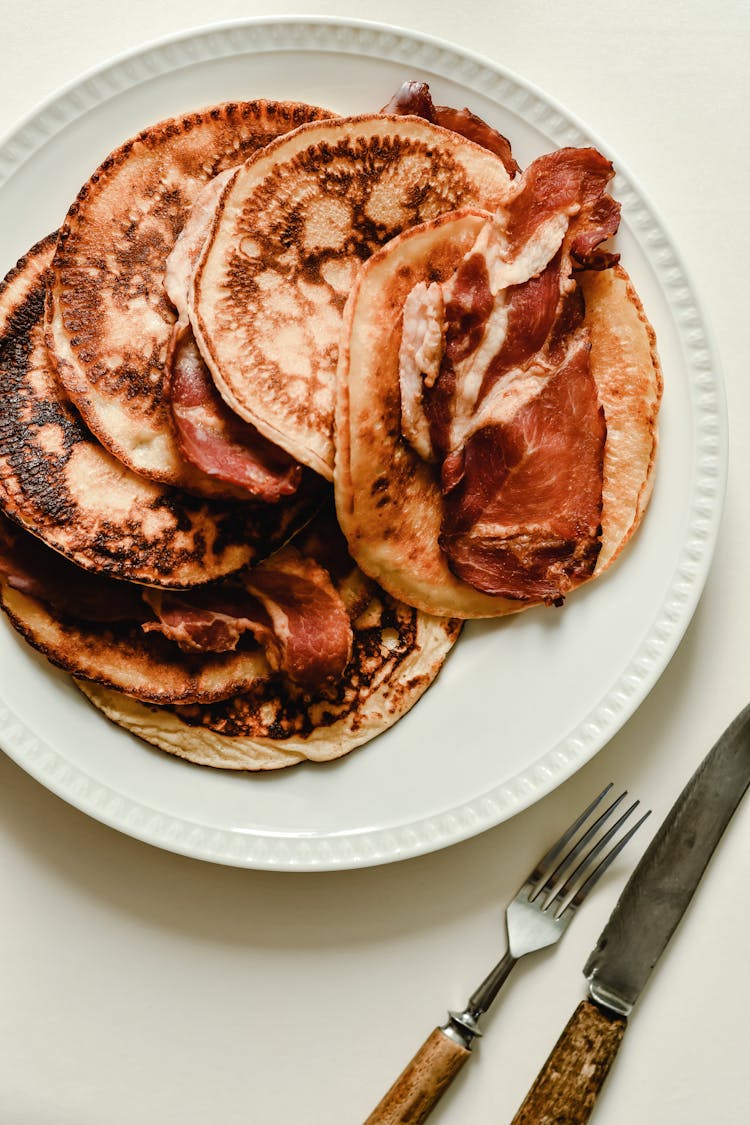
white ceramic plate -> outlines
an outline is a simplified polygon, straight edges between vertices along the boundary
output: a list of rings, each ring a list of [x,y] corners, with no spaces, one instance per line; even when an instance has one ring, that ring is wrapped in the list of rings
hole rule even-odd
[[[692,616],[708,570],[720,513],[726,470],[726,426],[722,386],[705,327],[681,262],[650,205],[614,157],[618,173],[613,192],[624,204],[619,247],[657,332],[666,383],[661,422],[661,454],[653,501],[641,531],[610,574],[570,598],[565,610],[536,609],[502,622],[469,624],[434,687],[394,729],[335,764],[299,767],[267,775],[231,774],[192,766],[146,746],[110,724],[88,705],[66,676],[57,673],[3,624],[0,630],[0,739],[5,750],[28,772],[70,803],[126,833],[176,852],[237,866],[305,870],[378,864],[426,852],[468,837],[515,814],[563,781],[602,747],[639,705],[668,663]],[[112,147],[162,117],[225,100],[269,97],[305,100],[344,113],[377,110],[406,77],[429,80],[437,103],[468,106],[508,135],[522,166],[541,152],[563,144],[602,144],[549,97],[493,64],[426,37],[362,22],[293,18],[219,25],[158,43],[93,71],[44,105],[0,146],[0,272],[4,272],[39,238],[58,226],[80,185]]]

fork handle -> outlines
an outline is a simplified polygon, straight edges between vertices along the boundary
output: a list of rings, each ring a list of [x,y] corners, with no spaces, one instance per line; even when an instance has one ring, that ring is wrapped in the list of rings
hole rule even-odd
[[[422,1125],[469,1056],[470,1050],[451,1039],[441,1028],[435,1028],[416,1053],[381,1101],[365,1121],[364,1125]]]
[[[583,1001],[572,1016],[522,1105],[510,1125],[585,1125],[593,1110],[599,1092],[613,1062],[627,1025],[625,1018],[607,1014],[593,1002]]]

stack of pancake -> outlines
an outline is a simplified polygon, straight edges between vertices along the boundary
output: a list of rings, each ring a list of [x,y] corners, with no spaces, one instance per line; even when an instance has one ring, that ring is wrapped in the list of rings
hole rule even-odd
[[[609,564],[642,518],[651,488],[661,381],[652,333],[626,274],[598,245],[617,228],[602,185],[557,204],[544,231],[560,228],[560,242],[529,275],[533,284],[553,257],[560,282],[545,340],[521,364],[542,389],[562,340],[585,355],[594,397],[585,440],[595,479],[586,489],[588,524],[569,511],[564,530],[543,528],[541,548],[513,554],[521,576],[497,585],[513,534],[500,527],[495,495],[514,466],[495,472],[479,532],[461,516],[460,552],[445,528],[457,485],[445,481],[456,450],[423,447],[405,420],[405,366],[421,380],[411,407],[433,411],[421,433],[438,433],[429,389],[468,376],[448,361],[468,332],[506,316],[519,279],[465,292],[461,316],[450,320],[464,260],[478,258],[478,243],[508,248],[510,229],[530,192],[504,138],[468,112],[432,106],[426,87],[411,85],[379,114],[342,119],[311,105],[261,101],[217,106],[150,127],[111,154],[84,185],[58,232],[38,243],[8,274],[0,289],[0,599],[13,625],[55,664],[67,670],[101,711],[157,746],[201,764],[258,770],[340,756],[388,727],[409,709],[434,679],[467,617],[495,616],[561,598]],[[419,287],[447,293],[434,372],[404,353],[408,302]],[[583,252],[571,234],[580,214],[593,216],[597,234]],[[495,416],[492,427],[507,463],[507,435]],[[522,251],[535,260],[534,228]],[[480,538],[483,577],[474,577]],[[487,298],[481,324],[473,306]]]

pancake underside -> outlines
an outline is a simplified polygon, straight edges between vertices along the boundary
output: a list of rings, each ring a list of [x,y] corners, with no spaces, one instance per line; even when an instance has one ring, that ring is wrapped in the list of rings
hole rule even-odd
[[[401,436],[398,354],[401,336],[401,314],[407,294],[420,279],[445,280],[453,272],[488,216],[465,211],[458,217],[448,216],[402,236],[368,261],[361,272],[347,304],[338,377],[336,425],[337,441],[335,485],[338,519],[360,568],[394,595],[431,613],[465,618],[498,616],[525,608],[526,604],[484,595],[453,576],[438,541],[442,518],[442,496],[433,467],[422,461]],[[596,575],[612,562],[642,520],[652,486],[657,440],[656,425],[662,381],[653,332],[625,270],[620,268],[581,275],[591,339],[591,366],[607,422],[603,477],[602,543]]]

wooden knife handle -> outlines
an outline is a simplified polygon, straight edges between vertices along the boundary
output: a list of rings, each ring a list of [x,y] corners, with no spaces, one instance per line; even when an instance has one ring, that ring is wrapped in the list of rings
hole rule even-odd
[[[584,1125],[593,1110],[597,1097],[616,1055],[626,1027],[626,1019],[619,1017],[609,1016],[595,1004],[585,1000],[579,1005],[556,1044],[524,1102],[513,1119],[513,1125]]]
[[[447,1036],[440,1028],[436,1028],[422,1045],[381,1101],[365,1121],[364,1125],[419,1125],[424,1122],[469,1056],[470,1051]]]

